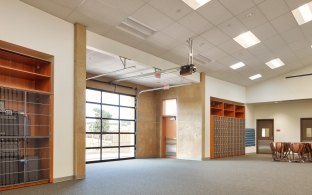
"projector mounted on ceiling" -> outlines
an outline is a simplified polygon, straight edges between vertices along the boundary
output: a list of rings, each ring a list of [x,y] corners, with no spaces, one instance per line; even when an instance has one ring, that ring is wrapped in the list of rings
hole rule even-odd
[[[193,47],[192,43],[193,43],[191,38],[189,38],[187,42],[189,44],[190,52],[188,58],[188,64],[186,65],[181,66],[180,69],[180,74],[181,76],[185,76],[190,75],[196,72],[196,68],[194,64],[193,63]]]
[[[190,75],[196,72],[196,68],[194,64],[188,64],[190,65],[185,65],[181,66],[180,70],[180,74],[181,76],[185,76]]]

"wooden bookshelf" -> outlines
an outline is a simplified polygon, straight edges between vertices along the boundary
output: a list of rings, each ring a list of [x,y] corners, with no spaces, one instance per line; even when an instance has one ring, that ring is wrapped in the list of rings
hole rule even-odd
[[[4,190],[17,188],[52,182],[53,180],[53,56],[36,51],[6,42],[0,40],[0,106],[0,138],[0,161],[1,165],[0,176],[0,191]]]

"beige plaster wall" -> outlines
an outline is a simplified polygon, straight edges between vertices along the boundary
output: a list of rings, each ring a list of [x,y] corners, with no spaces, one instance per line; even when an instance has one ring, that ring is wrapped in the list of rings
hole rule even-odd
[[[162,124],[162,104],[163,100],[170,99],[177,99],[177,159],[202,160],[202,151],[203,123],[203,107],[204,101],[202,93],[204,93],[202,89],[202,83],[189,85],[156,92],[159,100],[157,105],[158,109],[157,118],[157,126],[161,136],[162,130],[162,126],[159,124]]]
[[[156,121],[157,117],[157,103],[156,105],[157,100],[154,92],[148,92],[140,95],[138,99],[138,107],[137,140],[137,158],[142,158],[159,157],[160,152],[159,151],[159,144],[160,140],[159,135],[159,129],[157,129],[157,125]]]

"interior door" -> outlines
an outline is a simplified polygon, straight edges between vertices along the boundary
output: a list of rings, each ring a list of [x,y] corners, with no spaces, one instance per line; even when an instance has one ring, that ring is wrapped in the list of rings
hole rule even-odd
[[[271,153],[270,144],[270,143],[274,141],[274,120],[272,119],[258,119],[257,122],[257,153],[260,154],[267,154]]]
[[[301,118],[301,142],[311,142],[312,140],[312,118]]]
[[[167,117],[163,117],[163,144],[162,149],[163,149],[162,153],[162,157],[167,158],[176,158],[176,120],[175,116],[170,116],[172,117],[165,116]]]

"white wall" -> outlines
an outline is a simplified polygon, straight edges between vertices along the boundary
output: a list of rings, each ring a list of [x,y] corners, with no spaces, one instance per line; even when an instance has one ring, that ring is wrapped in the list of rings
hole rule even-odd
[[[301,99],[308,99],[312,98],[312,76],[300,77],[288,79],[285,79],[285,76],[288,76],[302,74],[312,73],[312,65],[304,68],[273,79],[257,84],[247,88],[247,103],[269,102],[276,101],[292,100]]]
[[[288,79],[285,79],[286,76],[298,75],[303,74],[312,73],[312,65],[301,69],[261,83],[246,88],[246,103],[264,103],[262,104],[247,104],[246,123],[246,127],[252,128],[256,128],[256,119],[274,118],[275,129],[281,128],[281,132],[275,132],[275,137],[276,141],[300,141],[299,123],[298,122],[299,118],[305,115],[308,115],[307,110],[309,110],[300,104],[298,108],[294,106],[294,104],[287,103],[271,104],[267,104],[264,102],[270,102],[290,100],[311,99],[312,97],[312,80],[312,76],[300,77]],[[252,152],[256,152],[256,147],[246,147],[246,153]],[[311,113],[310,117],[312,117]]]
[[[246,104],[245,107],[245,127],[248,128],[252,128],[256,130],[255,126],[254,111],[254,106],[251,104]],[[251,153],[256,153],[256,146],[248,146],[250,147],[245,147],[245,152],[246,154]]]
[[[205,125],[205,157],[203,158],[209,158],[210,156],[210,103],[210,97],[214,97],[233,101],[238,102],[245,103],[246,99],[246,91],[245,87],[244,87],[237,85],[224,81],[207,76],[206,75],[205,82],[205,114],[206,118]]]
[[[178,65],[160,58],[145,52],[129,46],[121,43],[102,36],[89,31],[87,31],[87,45],[92,49],[94,49],[110,53],[128,58],[146,65],[148,66],[155,67],[165,70],[171,68],[178,67]],[[185,77],[187,79],[193,82],[200,82],[200,73],[196,73]]]
[[[50,54],[54,56],[54,178],[64,177],[73,175],[73,72],[74,68],[73,63],[73,46],[74,48],[73,38],[74,34],[73,29],[73,25],[30,6],[16,0],[0,0],[0,39],[4,41],[9,42],[46,53]]]
[[[275,103],[270,103],[254,104],[253,106],[254,110],[253,115],[254,113],[254,125],[257,119],[274,119],[274,141],[281,142],[300,142],[300,118],[312,118],[312,100],[302,100],[300,101],[294,101]],[[279,128],[279,132],[275,131]]]

